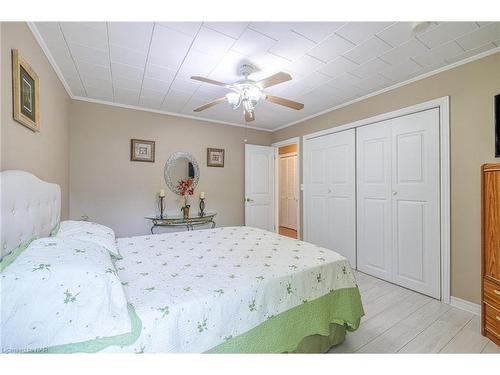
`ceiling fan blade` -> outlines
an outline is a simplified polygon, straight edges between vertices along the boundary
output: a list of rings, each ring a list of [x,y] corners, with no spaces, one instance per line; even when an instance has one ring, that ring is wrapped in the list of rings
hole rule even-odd
[[[255,115],[253,111],[245,111],[245,120],[246,122],[250,122],[255,120]]]
[[[262,80],[258,82],[256,84],[262,88],[265,88],[273,86],[287,81],[292,80],[292,78],[290,74],[283,72],[279,72]]]
[[[209,103],[203,105],[193,110],[195,112],[200,112],[204,110],[209,108],[226,101],[226,98],[224,97],[215,100]]]
[[[226,87],[230,87],[231,85],[221,82],[217,81],[207,78],[199,76],[191,76],[191,79],[219,86]]]
[[[280,97],[269,95],[266,94],[266,100],[267,100],[273,103],[288,107],[296,110],[300,110],[304,108],[304,104]]]

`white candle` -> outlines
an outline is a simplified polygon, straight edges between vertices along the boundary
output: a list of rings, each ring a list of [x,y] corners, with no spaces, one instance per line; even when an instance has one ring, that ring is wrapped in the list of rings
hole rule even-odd
[[[200,199],[204,199],[205,197],[205,193],[204,192],[200,192],[200,197],[199,195]]]
[[[165,190],[163,189],[161,189],[159,193],[159,197],[165,197]]]

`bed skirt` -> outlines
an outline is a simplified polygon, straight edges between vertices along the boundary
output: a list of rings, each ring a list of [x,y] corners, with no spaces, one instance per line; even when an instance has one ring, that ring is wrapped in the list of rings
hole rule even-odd
[[[333,291],[326,295],[315,300],[306,302],[276,316],[271,317],[266,321],[241,335],[229,338],[223,343],[211,349],[206,353],[325,353],[333,346],[339,344],[345,340],[346,331],[355,331],[359,326],[361,318],[364,314],[358,288],[347,288]]]

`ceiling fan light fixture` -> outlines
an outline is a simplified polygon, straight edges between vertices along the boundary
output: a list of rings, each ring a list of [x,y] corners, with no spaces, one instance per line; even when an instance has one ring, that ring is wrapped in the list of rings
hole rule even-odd
[[[240,94],[236,92],[231,92],[225,95],[225,96],[228,102],[231,106],[234,109],[238,108],[241,103],[240,96]]]
[[[261,99],[262,95],[260,88],[259,88],[256,86],[250,86],[247,90],[247,96],[250,101],[255,104]]]
[[[255,116],[254,109],[262,99],[272,103],[296,110],[300,110],[304,108],[304,104],[276,96],[266,94],[262,90],[291,80],[292,78],[290,74],[283,72],[279,72],[257,82],[248,78],[255,70],[250,64],[244,64],[241,68],[241,73],[245,79],[230,84],[213,80],[205,77],[196,76],[192,76],[191,79],[222,87],[231,91],[224,96],[194,109],[193,112],[200,112],[224,102],[229,103],[233,110],[242,107],[246,122],[250,122],[255,120]]]

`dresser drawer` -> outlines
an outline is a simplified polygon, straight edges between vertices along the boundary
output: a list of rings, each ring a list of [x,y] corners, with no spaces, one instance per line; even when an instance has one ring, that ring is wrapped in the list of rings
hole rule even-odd
[[[484,304],[485,312],[485,329],[499,338],[500,338],[500,311],[494,308],[487,304]]]
[[[498,310],[500,310],[500,285],[497,284],[485,278],[483,282],[483,300],[491,306],[497,309]]]

